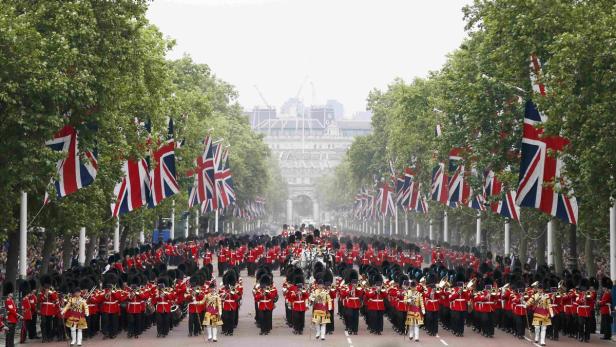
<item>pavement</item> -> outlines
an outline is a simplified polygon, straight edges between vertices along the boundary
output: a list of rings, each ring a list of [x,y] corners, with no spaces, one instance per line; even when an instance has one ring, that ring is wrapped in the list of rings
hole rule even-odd
[[[113,340],[103,340],[100,334],[92,340],[84,341],[84,346],[95,347],[119,346],[126,347],[159,347],[202,346],[206,344],[219,347],[237,347],[241,346],[260,347],[296,347],[300,346],[337,347],[392,347],[397,346],[442,347],[470,346],[475,347],[540,347],[529,340],[521,340],[496,329],[494,338],[486,338],[466,328],[464,337],[457,337],[439,327],[439,334],[435,337],[429,336],[421,329],[420,334],[420,342],[415,342],[394,332],[388,320],[384,318],[384,330],[381,336],[369,334],[364,319],[360,317],[359,335],[348,336],[344,330],[344,325],[336,313],[334,334],[327,336],[325,341],[315,340],[315,330],[310,325],[309,311],[306,316],[306,327],[303,335],[294,335],[284,321],[284,300],[280,298],[273,313],[273,329],[269,335],[259,336],[259,330],[254,323],[254,305],[252,289],[256,279],[247,276],[245,269],[242,274],[244,286],[244,295],[239,315],[239,324],[232,337],[219,334],[218,342],[207,342],[203,336],[188,337],[188,319],[186,318],[164,338],[157,338],[155,327],[150,328],[138,339],[127,339],[124,334]],[[590,343],[583,344],[571,338],[563,337],[558,341],[546,341],[547,346],[571,347],[576,346],[611,346],[614,342],[601,340],[599,335],[593,334]],[[38,340],[25,342],[28,346],[69,347],[67,342],[42,343]],[[276,269],[274,282],[280,293],[283,280]]]

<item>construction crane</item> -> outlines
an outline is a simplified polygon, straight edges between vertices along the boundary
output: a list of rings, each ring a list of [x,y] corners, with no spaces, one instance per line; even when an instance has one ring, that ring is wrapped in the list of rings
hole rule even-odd
[[[257,92],[261,99],[264,103],[266,107],[270,109],[270,110],[274,108],[268,103],[268,102],[265,98],[260,90],[257,85],[253,85],[253,86]]]

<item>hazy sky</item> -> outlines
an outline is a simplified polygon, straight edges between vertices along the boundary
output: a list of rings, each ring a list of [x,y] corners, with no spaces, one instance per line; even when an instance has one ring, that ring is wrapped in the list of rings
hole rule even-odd
[[[446,54],[457,48],[465,36],[461,8],[472,0],[221,0],[154,0],[147,16],[164,34],[177,40],[177,45],[168,57],[176,58],[188,53],[196,62],[208,64],[218,77],[234,85],[240,93],[239,101],[246,108],[264,104],[252,85],[257,85],[269,103],[278,108],[287,98],[295,96],[302,82],[307,79],[300,97],[308,104],[322,104],[327,99],[336,99],[343,103],[347,115],[365,109],[367,93],[374,88],[384,88],[397,76],[409,81],[416,76],[425,77],[430,70],[436,70],[444,63]]]

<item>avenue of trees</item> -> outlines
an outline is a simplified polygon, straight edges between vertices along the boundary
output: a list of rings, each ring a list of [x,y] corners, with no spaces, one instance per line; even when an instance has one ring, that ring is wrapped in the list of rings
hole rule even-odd
[[[460,47],[449,55],[444,66],[427,77],[411,81],[395,80],[384,90],[373,90],[368,97],[368,107],[373,113],[373,134],[356,139],[346,156],[345,162],[332,175],[329,189],[323,189],[328,209],[349,206],[360,188],[372,186],[374,176],[390,175],[389,161],[393,162],[398,173],[406,166],[414,167],[425,194],[429,194],[432,168],[440,161],[446,162],[450,148],[466,148],[463,159],[467,167],[475,167],[480,173],[491,168],[508,189],[517,189],[525,101],[531,98],[550,119],[545,128],[549,134],[561,135],[571,140],[564,156],[567,177],[579,203],[579,221],[577,229],[557,221],[554,244],[555,267],[560,271],[575,254],[583,254],[587,273],[595,273],[595,254],[607,254],[609,218],[608,211],[616,191],[616,182],[613,178],[616,162],[616,5],[613,1],[601,0],[583,1],[477,0],[463,10],[468,35]],[[517,255],[535,257],[540,264],[545,262],[547,216],[534,209],[522,208],[520,224],[512,223],[512,245]],[[450,243],[472,245],[475,229],[476,211],[467,208],[449,209]],[[488,230],[488,242],[502,253],[503,219],[490,212],[482,212],[483,228]],[[547,87],[548,97],[533,96],[529,75],[529,56],[536,53],[543,65],[543,82]],[[434,219],[436,231],[442,226],[443,206],[430,201],[430,214],[426,216],[410,213],[411,222],[427,223],[428,218]],[[476,192],[481,190],[481,174],[470,182]],[[434,131],[438,122],[442,127],[442,136],[437,138]]]
[[[249,124],[236,100],[237,94],[233,87],[217,78],[207,65],[194,63],[188,56],[172,61],[164,58],[174,44],[145,18],[148,0],[88,1],[31,1],[8,0],[0,2],[0,187],[0,240],[9,241],[7,279],[14,279],[17,260],[20,191],[27,191],[30,227],[45,227],[44,255],[61,246],[54,244],[58,236],[63,236],[70,260],[70,236],[77,234],[81,227],[86,227],[91,247],[112,234],[114,221],[110,213],[114,185],[122,178],[121,166],[123,159],[143,157],[147,151],[145,134],[134,122],[151,120],[153,139],[166,136],[169,116],[175,121],[175,140],[184,144],[176,150],[177,175],[182,192],[153,209],[140,209],[122,217],[122,248],[143,228],[149,231],[160,216],[170,217],[171,201],[175,199],[176,219],[187,209],[188,190],[193,181],[186,173],[203,149],[203,140],[210,128],[214,139],[223,139],[230,147],[230,163],[238,205],[254,200],[258,196],[282,201],[267,201],[275,206],[283,204],[285,198],[278,193],[284,190],[276,165],[272,165],[268,149],[261,136],[251,131]],[[61,157],[43,144],[66,123],[78,129],[80,150],[97,148],[99,169],[97,178],[92,185],[42,208],[43,197],[51,179],[56,173],[56,162]],[[88,258],[94,253],[89,248]]]

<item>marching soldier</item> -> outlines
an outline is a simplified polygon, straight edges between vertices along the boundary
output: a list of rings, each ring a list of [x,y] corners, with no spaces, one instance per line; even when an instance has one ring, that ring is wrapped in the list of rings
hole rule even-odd
[[[127,312],[127,338],[138,338],[143,331],[143,318],[146,308],[145,300],[148,295],[138,288],[134,283],[128,295],[128,300],[126,312]]]
[[[383,330],[383,316],[385,308],[384,301],[386,294],[382,286],[383,284],[382,276],[376,272],[369,279],[370,288],[366,291],[364,295],[366,307],[366,317],[368,324],[369,331],[374,334],[380,335]]]
[[[199,283],[198,284],[199,278],[198,275],[190,278],[192,288],[191,292],[187,296],[188,307],[189,321],[189,336],[196,336],[201,334],[201,316],[204,310],[204,305],[202,302],[205,295],[201,289]]]
[[[157,293],[155,297],[152,301],[155,306],[156,313],[156,317],[157,337],[166,337],[171,329],[171,306],[174,299],[173,293],[171,289],[165,287],[165,283],[167,279],[163,278],[159,278],[159,285]]]
[[[51,278],[48,274],[41,277],[40,282],[43,288],[38,301],[40,305],[41,326],[42,342],[49,342],[53,340],[54,334],[54,322],[57,311],[57,302],[59,299],[57,292],[51,288]]]
[[[317,276],[317,287],[310,296],[309,299],[313,307],[312,323],[315,324],[316,330],[316,339],[324,340],[326,333],[326,324],[331,321],[330,311],[331,311],[333,302],[328,289],[325,288],[323,276],[326,274],[321,273],[321,276]]]
[[[439,294],[432,280],[430,280],[430,275],[428,282],[428,288],[424,294],[425,306],[425,328],[428,335],[432,336],[436,336],[438,332],[438,316],[440,307],[439,302]]]
[[[17,311],[17,307],[13,298],[13,294],[14,288],[12,283],[7,281],[3,286],[3,293],[6,297],[4,302],[4,306],[6,311],[6,321],[8,329],[6,333],[6,347],[14,347],[14,341],[16,325],[20,316]]]
[[[62,314],[65,318],[65,325],[70,329],[71,339],[71,346],[75,345],[80,346],[82,345],[82,339],[83,329],[87,329],[87,323],[86,318],[89,314],[88,310],[88,306],[85,300],[81,296],[81,291],[79,287],[75,287],[73,290],[73,294],[62,310]]]
[[[224,325],[221,318],[222,312],[222,307],[220,295],[218,293],[215,289],[216,285],[213,280],[211,283],[211,289],[204,297],[203,302],[205,306],[205,314],[204,319],[201,325],[205,326],[208,334],[208,341],[212,341],[217,342],[217,332],[218,326]]]
[[[266,335],[272,330],[272,312],[275,307],[275,303],[278,299],[278,293],[276,288],[272,286],[273,282],[271,276],[267,274],[263,274],[259,280],[259,284],[253,291],[254,300],[257,304],[257,308],[260,318],[259,324],[260,328],[260,335]]]
[[[291,320],[294,334],[303,334],[303,331],[305,323],[305,312],[307,309],[307,301],[309,297],[308,292],[304,288],[304,278],[301,273],[295,275],[293,279],[293,290],[289,289],[287,293],[287,298],[291,305]]]
[[[415,342],[419,342],[419,327],[424,324],[423,318],[425,314],[425,309],[423,297],[421,293],[417,291],[417,283],[414,281],[410,281],[410,288],[405,291],[404,300],[407,304],[408,308],[405,325],[407,326],[408,332],[408,336],[411,341],[414,337]]]
[[[122,295],[119,291],[113,288],[117,283],[117,276],[112,273],[106,273],[106,282],[102,300],[101,311],[101,323],[102,331],[104,336],[103,339],[112,339],[117,336],[119,328],[119,323],[120,307],[119,303]]]
[[[535,329],[535,337],[534,339],[535,343],[540,343],[541,346],[545,346],[545,339],[547,330],[547,326],[551,326],[551,318],[553,315],[550,298],[543,290],[539,282],[534,282],[531,286],[534,292],[527,303],[530,306],[534,306],[532,324]]]
[[[352,335],[357,335],[359,318],[359,310],[362,305],[361,299],[363,295],[363,289],[358,282],[358,275],[357,270],[351,269],[348,274],[345,280],[346,284],[342,285],[340,292],[344,309],[344,320],[347,332]]]
[[[235,270],[231,269],[223,275],[223,287],[221,288],[219,293],[221,297],[222,307],[222,319],[223,323],[222,328],[222,333],[225,335],[233,335],[233,331],[235,327],[235,316],[238,309],[238,302],[241,297],[235,290],[235,286],[237,282],[236,274]]]
[[[34,320],[35,316],[34,315],[36,311],[36,296],[31,292],[30,283],[27,281],[22,281],[20,284],[20,291],[22,299],[21,304],[21,308],[23,317],[23,321],[24,327],[22,327],[22,331],[20,339],[20,343],[24,343],[26,339],[26,333],[31,340],[36,339],[36,321]]]
[[[590,339],[590,335],[595,329],[592,324],[592,317],[594,314],[594,302],[597,294],[593,291],[590,291],[588,287],[588,279],[583,279],[580,284],[580,289],[577,293],[577,297],[575,301],[577,305],[578,327],[578,339],[583,342],[588,342]]]
[[[611,340],[612,334],[611,326],[612,322],[611,311],[612,303],[612,299],[611,292],[613,284],[611,279],[607,277],[603,277],[601,284],[604,290],[603,294],[599,303],[599,309],[601,317],[600,326],[600,333],[603,334],[602,339],[607,340]]]

